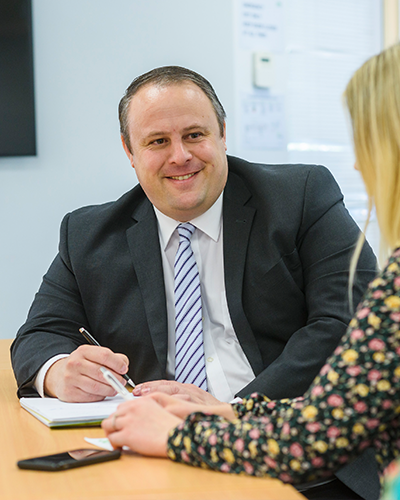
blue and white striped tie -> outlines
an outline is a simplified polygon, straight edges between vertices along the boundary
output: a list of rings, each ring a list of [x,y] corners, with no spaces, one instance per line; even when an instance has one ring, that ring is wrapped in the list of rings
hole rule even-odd
[[[207,386],[204,353],[202,319],[202,309],[200,283],[198,270],[190,242],[192,236],[196,228],[190,223],[182,223],[177,227],[180,239],[174,265],[175,283],[175,324],[176,338],[175,345],[176,349],[175,360],[175,381],[193,384],[207,391]]]

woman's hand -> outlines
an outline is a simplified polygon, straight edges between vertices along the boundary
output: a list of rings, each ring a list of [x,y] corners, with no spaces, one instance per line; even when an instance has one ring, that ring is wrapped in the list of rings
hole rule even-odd
[[[149,397],[144,397],[120,404],[116,412],[102,422],[102,427],[111,443],[114,448],[120,448],[127,445],[131,450],[144,455],[162,457],[167,457],[167,443],[169,431],[178,425],[182,420],[165,409],[154,399]]]

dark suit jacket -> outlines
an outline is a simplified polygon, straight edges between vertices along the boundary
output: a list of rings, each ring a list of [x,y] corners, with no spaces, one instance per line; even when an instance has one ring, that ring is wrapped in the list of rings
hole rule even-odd
[[[347,290],[349,263],[359,231],[343,204],[341,192],[329,171],[321,166],[252,164],[229,156],[229,174],[223,200],[224,264],[227,301],[232,322],[239,341],[256,375],[255,380],[239,392],[240,397],[257,390],[274,399],[302,395],[342,336],[351,317],[347,299]],[[67,215],[62,222],[59,252],[45,276],[28,316],[11,348],[13,366],[19,387],[18,396],[34,394],[31,384],[37,372],[46,360],[59,353],[69,353],[85,342],[78,330],[82,326],[92,332],[100,344],[127,355],[130,360],[129,376],[137,383],[166,377],[167,347],[167,314],[157,222],[152,206],[139,185],[114,202],[80,209]],[[356,304],[375,273],[376,263],[372,251],[366,244],[360,258],[354,294]]]

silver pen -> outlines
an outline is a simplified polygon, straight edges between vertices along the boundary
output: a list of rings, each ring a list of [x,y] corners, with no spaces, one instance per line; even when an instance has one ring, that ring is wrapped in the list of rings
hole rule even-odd
[[[104,377],[108,384],[112,387],[126,400],[130,400],[134,399],[134,397],[118,380],[108,369],[102,366],[100,369]]]
[[[83,336],[91,345],[100,346],[100,345],[97,341],[86,329],[82,327],[82,328],[78,329]],[[125,375],[121,375],[127,382],[132,388],[135,388],[135,384],[126,373]]]

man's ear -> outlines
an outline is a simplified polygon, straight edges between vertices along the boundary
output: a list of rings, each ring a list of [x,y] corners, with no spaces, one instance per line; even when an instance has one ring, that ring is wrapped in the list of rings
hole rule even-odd
[[[223,131],[223,142],[225,147],[225,151],[227,151],[226,136],[226,123],[224,120]]]
[[[126,143],[122,134],[121,135],[121,141],[125,152],[129,160],[132,167],[135,168],[134,165],[133,160],[133,156],[128,147]]]

